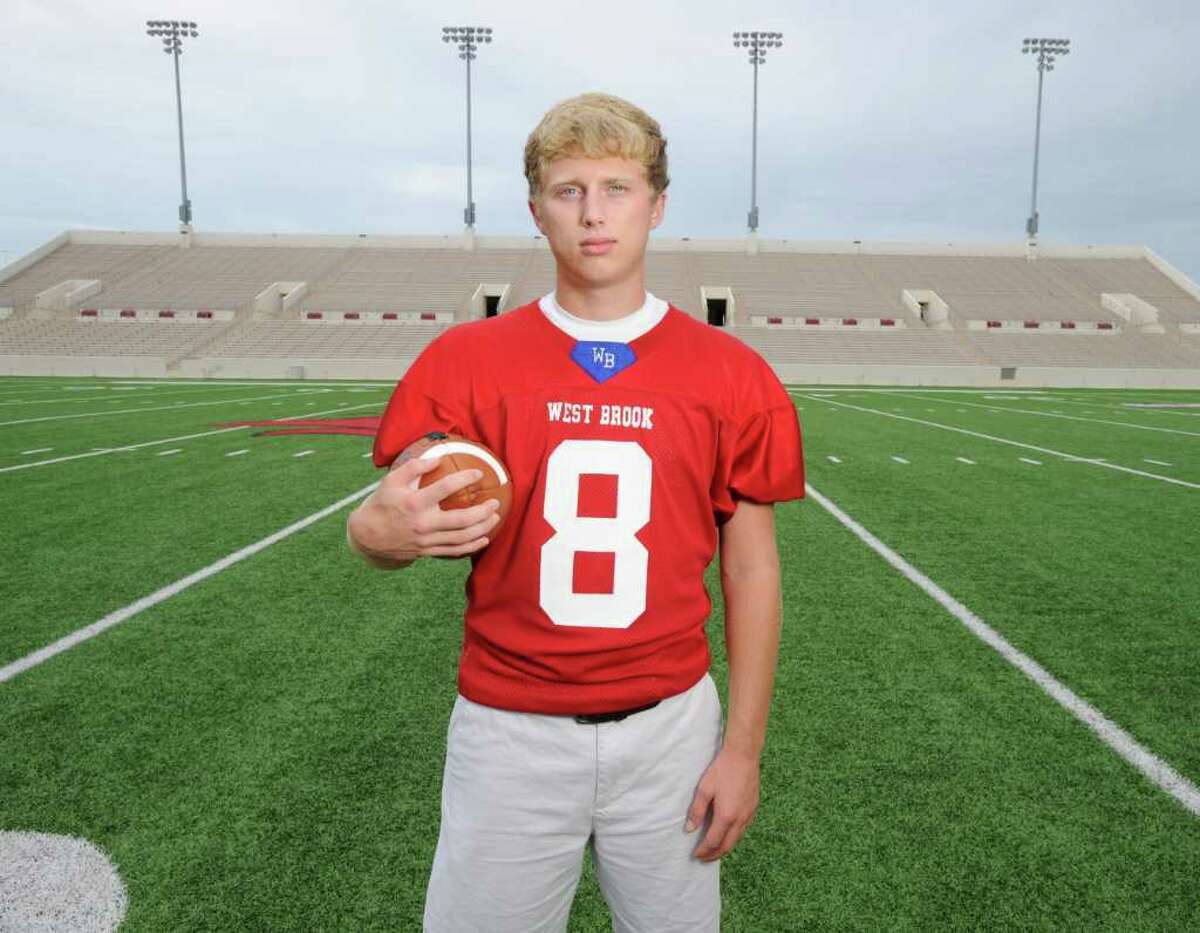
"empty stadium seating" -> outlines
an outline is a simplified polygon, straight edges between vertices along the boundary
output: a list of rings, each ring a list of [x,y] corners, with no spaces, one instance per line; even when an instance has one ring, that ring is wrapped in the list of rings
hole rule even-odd
[[[0,354],[26,355],[139,356],[145,355],[171,357],[179,356],[213,338],[215,327],[172,323],[114,322],[93,322],[35,319],[6,322],[0,328]]]
[[[729,329],[776,366],[895,367],[1200,370],[1200,289],[1145,250],[1046,249],[1036,260],[1013,248],[980,250],[791,244],[786,241],[684,241],[653,241],[647,256],[647,288],[702,320],[708,319],[702,296],[726,302]],[[481,285],[492,301],[503,294],[501,313],[549,293],[555,286],[554,259],[541,238],[478,238],[470,245],[446,238],[196,236],[187,247],[165,235],[69,233],[0,281],[1,302],[14,311],[0,322],[0,356],[163,357],[168,369],[184,360],[407,361],[450,323],[482,314]],[[75,280],[100,283],[83,301],[65,298]],[[281,305],[272,283],[285,283],[292,297]]]
[[[209,350],[206,355],[217,358],[372,359],[409,359],[415,357],[447,325],[427,324],[374,324],[364,323],[353,326],[330,326],[304,321],[256,321],[249,324],[220,345]]]

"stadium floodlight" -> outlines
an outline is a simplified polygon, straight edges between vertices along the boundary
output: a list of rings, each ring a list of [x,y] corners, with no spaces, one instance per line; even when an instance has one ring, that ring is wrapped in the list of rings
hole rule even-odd
[[[746,48],[754,71],[753,89],[751,198],[747,221],[750,233],[756,233],[758,225],[758,208],[756,200],[757,156],[758,70],[759,65],[765,64],[767,49],[782,47],[782,32],[766,31],[734,31],[733,36],[734,48]]]
[[[1036,241],[1039,225],[1039,217],[1037,209],[1037,194],[1040,139],[1040,127],[1042,107],[1043,81],[1045,72],[1054,70],[1054,62],[1057,57],[1070,54],[1070,39],[1037,38],[1027,38],[1023,40],[1022,54],[1034,54],[1038,72],[1038,91],[1035,130],[1035,141],[1031,205],[1030,213],[1026,225],[1026,233],[1031,241]]]
[[[148,35],[155,38],[161,38],[164,52],[173,56],[176,94],[181,182],[181,203],[179,209],[179,220],[184,227],[190,227],[192,217],[191,204],[187,194],[186,169],[182,112],[179,57],[183,50],[183,38],[195,38],[199,35],[197,25],[194,21],[164,20],[150,20],[146,22]]]
[[[444,26],[442,30],[442,42],[449,44],[454,44],[459,52],[459,58],[466,62],[467,166],[467,205],[464,211],[464,220],[468,228],[473,231],[476,217],[472,186],[472,142],[471,119],[471,63],[477,56],[478,46],[491,43],[493,30],[489,27],[463,26]]]

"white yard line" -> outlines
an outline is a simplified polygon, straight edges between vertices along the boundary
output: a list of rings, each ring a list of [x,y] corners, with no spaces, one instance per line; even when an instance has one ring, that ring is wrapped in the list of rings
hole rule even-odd
[[[976,465],[975,461],[959,456],[955,458],[957,461],[967,465]]]
[[[796,391],[824,395],[830,398],[834,393],[849,394],[887,394],[895,391],[894,387],[867,387],[863,386],[845,387],[818,386],[785,382],[785,388],[790,391]],[[955,395],[994,395],[1001,391],[994,388],[940,388],[930,387],[920,391],[932,393]],[[1029,389],[1010,389],[1002,390],[1003,394],[1030,396],[1046,395],[1046,389],[1031,388]],[[815,392],[819,389],[820,393]]]
[[[965,627],[1039,687],[1057,703],[1090,729],[1096,736],[1148,779],[1173,797],[1194,815],[1200,816],[1200,789],[1139,743],[1118,725],[1077,695],[1034,660],[1020,651],[980,618],[810,485],[806,484],[806,493],[895,569],[916,585],[962,623]]]
[[[187,403],[176,403],[172,405],[155,407],[49,416],[0,422],[0,426],[9,426],[43,422],[108,416],[124,414],[171,410],[178,410],[182,408],[201,407],[226,404],[242,401],[259,401],[282,398],[294,399],[298,393],[289,393],[285,395],[276,394],[242,399],[227,399]]]
[[[232,451],[225,454],[226,457],[233,457],[243,455],[249,453],[248,449],[241,449]]]
[[[1144,412],[1154,414],[1164,414],[1189,415],[1187,411],[1156,407],[1145,407],[1150,403],[1136,402],[1123,402],[1119,404],[1109,404],[1094,400],[1082,399],[1060,396],[1053,396],[1046,399],[1063,403],[1094,408],[1098,407],[1127,413],[1132,412]],[[1193,417],[1200,415],[1200,412],[1190,412]],[[1172,404],[1169,402],[1158,402],[1152,404]]]
[[[1149,431],[1200,437],[1200,432],[1154,426],[1072,415],[1053,411],[1040,411],[1001,406],[994,406],[962,401],[958,401],[957,404],[994,412],[1019,413],[1043,417],[1109,425]],[[923,396],[897,390],[897,394],[907,397],[923,398]],[[932,399],[936,401],[947,401],[943,399]]]
[[[1043,465],[1041,461],[1024,457],[1017,458],[1022,462],[1029,464],[1038,466]]]
[[[111,448],[102,448],[85,453],[14,465],[0,467],[0,474],[15,471],[108,454],[140,449],[152,446],[239,431],[248,430],[250,426],[236,426],[187,435],[170,437],[151,441]],[[306,412],[273,420],[286,421],[345,412],[350,409],[341,408],[315,412]],[[379,401],[361,404],[353,408],[369,407],[378,408]]]
[[[378,481],[282,529],[152,593],[46,646],[0,668],[0,684],[8,680],[148,609],[284,539],[369,494],[380,485]]]
[[[182,448],[176,448],[172,449],[159,452],[155,455],[161,457],[176,454],[182,452]]]
[[[351,391],[367,391],[374,388],[394,389],[397,381],[380,383],[376,382],[299,381],[245,381],[204,379],[192,380],[176,379],[155,381],[143,380],[127,380],[113,381],[112,385],[212,388],[231,386],[271,387],[277,386],[326,387]]]
[[[1101,459],[1083,457],[1043,447],[953,426],[883,411],[828,399],[820,399],[823,404],[836,406],[919,424],[935,428],[1034,451],[1058,457],[1074,462],[1084,463],[1121,472],[1195,489],[1200,489],[1200,484],[1194,483],[1115,464],[1105,462]]]
[[[135,396],[123,395],[117,399],[104,399],[92,397],[66,396],[52,399],[8,400],[0,399],[0,405],[31,404],[53,404],[76,403],[88,403],[102,401],[108,401],[112,403],[128,400]],[[152,400],[169,397],[179,394],[188,394],[195,396],[194,392],[188,393],[138,392],[136,387],[122,387],[128,390],[149,397],[153,397]]]

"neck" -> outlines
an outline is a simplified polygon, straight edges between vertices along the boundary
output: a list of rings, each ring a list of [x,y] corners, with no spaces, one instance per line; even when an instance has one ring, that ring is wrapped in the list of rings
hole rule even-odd
[[[555,293],[558,306],[576,317],[599,321],[615,320],[626,316],[642,307],[645,301],[644,274],[640,274],[631,280],[599,286],[594,284],[571,281],[559,271]]]

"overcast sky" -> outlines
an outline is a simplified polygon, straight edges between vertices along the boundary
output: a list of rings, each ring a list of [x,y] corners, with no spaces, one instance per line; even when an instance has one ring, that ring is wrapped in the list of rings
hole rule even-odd
[[[440,41],[441,25],[491,25],[495,40],[473,65],[474,181],[480,234],[532,234],[520,164],[525,137],[544,111],[559,99],[592,89],[628,97],[658,117],[669,140],[671,182],[664,236],[741,236],[749,203],[752,67],[730,38],[733,29],[778,29],[785,39],[760,70],[759,161],[760,234],[767,237],[973,243],[1020,242],[1029,208],[1037,71],[1020,49],[1024,36],[1071,37],[1072,51],[1046,79],[1038,205],[1043,243],[1145,244],[1200,281],[1200,4],[1193,0],[1059,0],[1055,2],[905,2],[606,0],[602,3],[375,0],[189,0],[2,0],[0,21],[0,265],[69,228],[168,230],[175,226],[179,185],[172,61],[143,30],[146,18],[194,18],[202,31],[181,57],[189,190],[199,231],[441,234],[460,232],[465,192],[465,70],[456,53]]]

